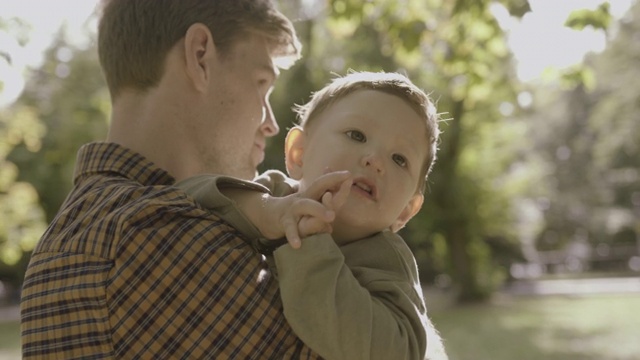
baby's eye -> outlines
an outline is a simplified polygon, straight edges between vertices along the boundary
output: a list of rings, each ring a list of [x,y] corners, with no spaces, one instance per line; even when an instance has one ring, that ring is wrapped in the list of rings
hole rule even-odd
[[[402,167],[406,167],[407,165],[407,161],[405,157],[401,155],[397,154],[393,154],[392,157],[393,161],[397,164]]]
[[[347,136],[348,136],[352,139],[359,142],[366,142],[366,136],[361,132],[357,130],[351,130],[346,132]]]

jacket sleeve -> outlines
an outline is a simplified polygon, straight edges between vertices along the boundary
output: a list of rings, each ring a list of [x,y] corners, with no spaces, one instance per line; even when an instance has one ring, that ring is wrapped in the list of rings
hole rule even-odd
[[[246,241],[258,252],[264,254],[271,254],[274,249],[286,243],[286,239],[278,240],[266,240],[252,222],[240,210],[235,201],[224,195],[221,190],[227,188],[233,188],[272,194],[274,196],[285,196],[297,191],[297,183],[287,177],[281,172],[274,170],[269,170],[252,181],[247,181],[223,175],[198,175],[178,182],[175,186],[181,189],[191,196],[203,207],[209,210],[243,234]]]
[[[302,248],[295,250],[288,245],[282,246],[274,252],[275,259],[279,275],[280,289],[286,318],[298,336],[311,348],[326,359],[424,359],[427,345],[426,329],[430,323],[427,317],[414,259],[403,240],[396,235],[387,232],[338,247],[329,234],[311,236],[303,240]]]
[[[221,189],[230,188],[246,189],[248,191],[254,191],[268,193],[269,189],[257,183],[221,175],[198,175],[181,181],[175,184],[176,187],[184,191],[189,195],[204,208],[214,213],[234,228],[241,232],[254,248],[260,248],[261,243],[260,241],[261,235],[259,231],[239,209],[236,203],[222,193]]]
[[[273,196],[278,197],[282,197],[298,192],[298,182],[288,177],[283,172],[276,170],[267,170],[262,174],[254,179],[255,182],[266,187],[270,191]]]

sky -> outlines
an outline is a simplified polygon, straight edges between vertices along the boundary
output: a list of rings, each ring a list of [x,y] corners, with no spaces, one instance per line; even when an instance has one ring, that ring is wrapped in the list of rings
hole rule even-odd
[[[516,58],[519,78],[524,81],[535,81],[547,67],[562,69],[580,62],[587,52],[602,51],[605,45],[605,36],[603,32],[588,28],[578,31],[565,28],[563,24],[571,11],[581,8],[595,9],[604,0],[529,0],[532,11],[521,19],[511,18],[502,6],[493,6],[492,10],[507,33],[509,44]],[[98,0],[0,0],[0,17],[7,19],[15,16],[23,19],[30,24],[29,41],[25,46],[19,46],[14,37],[0,31],[0,51],[7,50],[13,58],[10,65],[0,56],[0,78],[5,83],[4,88],[0,93],[0,108],[14,101],[23,89],[25,68],[36,67],[42,62],[43,52],[52,41],[52,36],[63,23],[67,24],[73,42],[79,45],[86,43],[86,30],[95,31],[96,26],[95,17],[91,17]],[[611,11],[615,18],[621,17],[635,0],[610,0]]]
[[[539,77],[542,72],[548,67],[565,68],[582,61],[587,52],[599,52],[605,49],[606,39],[603,31],[593,29],[589,27],[579,31],[565,27],[564,23],[572,11],[579,9],[596,9],[604,0],[528,0],[532,11],[524,15],[522,19],[510,18],[506,9],[495,8],[494,14],[502,27],[507,29],[508,37],[508,43],[514,53],[518,66],[518,77],[524,81],[531,81]],[[616,19],[622,18],[634,0],[609,0],[611,14]]]

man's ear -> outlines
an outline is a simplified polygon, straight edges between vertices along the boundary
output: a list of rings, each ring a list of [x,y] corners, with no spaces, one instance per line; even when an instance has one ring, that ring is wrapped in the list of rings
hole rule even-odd
[[[306,139],[306,135],[303,129],[299,126],[295,126],[289,130],[285,140],[285,162],[288,174],[292,178],[296,180],[301,180],[303,173],[302,169],[304,148]]]
[[[395,233],[405,226],[408,221],[415,216],[422,206],[424,199],[423,194],[417,193],[412,196],[412,197],[399,216],[391,226],[391,231]]]
[[[208,27],[200,23],[194,23],[187,30],[184,39],[184,46],[183,48],[185,59],[186,72],[194,87],[199,91],[204,91],[209,84],[211,73],[212,60],[216,55],[216,49],[211,32]]]

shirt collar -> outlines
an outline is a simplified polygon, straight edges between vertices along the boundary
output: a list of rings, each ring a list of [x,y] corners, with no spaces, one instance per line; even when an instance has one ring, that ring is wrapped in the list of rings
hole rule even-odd
[[[145,186],[160,185],[171,185],[175,183],[175,179],[164,170],[160,168],[152,162],[141,155],[125,147],[115,143],[103,142],[97,142],[88,144],[82,146],[78,152],[74,178],[74,183],[78,183],[82,178],[101,173],[108,172],[118,174],[127,178],[138,182]]]

